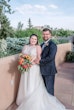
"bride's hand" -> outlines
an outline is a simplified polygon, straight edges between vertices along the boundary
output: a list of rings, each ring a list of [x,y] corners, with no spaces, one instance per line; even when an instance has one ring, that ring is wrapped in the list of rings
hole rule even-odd
[[[33,61],[37,64],[39,64],[39,60],[40,61],[38,58]]]
[[[34,56],[31,61],[33,65],[34,64],[39,64],[40,58],[36,58]]]
[[[36,59],[32,59],[31,61],[32,65],[36,64],[34,60]]]
[[[32,65],[37,64],[34,62],[32,62]]]

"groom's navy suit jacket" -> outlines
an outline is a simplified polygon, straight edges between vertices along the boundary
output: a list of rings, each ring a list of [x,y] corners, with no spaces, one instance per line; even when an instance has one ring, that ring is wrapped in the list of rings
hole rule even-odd
[[[42,52],[41,56],[40,65],[40,70],[42,75],[55,75],[57,72],[55,64],[55,58],[57,50],[57,47],[55,43],[51,40],[49,40]],[[43,44],[42,42],[41,46],[41,48]]]

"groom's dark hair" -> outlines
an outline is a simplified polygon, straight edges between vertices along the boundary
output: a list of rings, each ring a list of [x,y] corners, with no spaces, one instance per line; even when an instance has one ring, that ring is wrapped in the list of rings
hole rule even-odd
[[[52,35],[52,31],[48,28],[44,28],[42,31],[42,32],[47,31],[49,31]]]

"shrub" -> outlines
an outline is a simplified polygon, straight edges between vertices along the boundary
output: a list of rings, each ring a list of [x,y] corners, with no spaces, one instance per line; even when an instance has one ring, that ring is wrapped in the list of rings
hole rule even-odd
[[[26,38],[27,37],[23,38],[11,38],[9,37],[5,40],[7,41],[7,45],[8,55],[16,54],[20,52],[21,52],[23,46],[28,43],[29,39],[28,41],[28,37]]]
[[[23,46],[29,42],[29,38],[28,37],[26,38],[13,38],[7,37],[6,40],[2,39],[0,41],[0,57],[3,57],[11,55],[17,54],[21,52]]]
[[[74,52],[70,51],[69,50],[66,54],[65,61],[68,62],[74,62]]]
[[[56,39],[52,39],[52,40],[55,44],[59,44],[59,41]]]
[[[67,38],[52,38],[52,40],[57,44],[61,44],[70,42],[69,41],[69,39]]]
[[[7,55],[7,44],[6,40],[2,39],[0,41],[0,57],[3,57]]]

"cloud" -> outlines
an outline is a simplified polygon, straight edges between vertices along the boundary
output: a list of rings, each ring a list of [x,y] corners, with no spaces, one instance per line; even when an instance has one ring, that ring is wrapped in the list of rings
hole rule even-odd
[[[53,4],[52,4],[48,6],[51,8],[56,9],[59,7]]]
[[[41,14],[54,15],[54,16],[58,13],[60,12],[58,12],[52,13],[54,12],[50,11],[49,10],[48,6],[49,7],[53,9],[57,9],[59,7],[53,4],[45,6],[45,5],[34,4],[36,5],[28,4],[24,4],[22,5],[21,6],[16,8],[16,12],[17,12],[24,15],[24,14],[28,15],[29,14],[36,14],[34,15],[39,14],[37,15]]]
[[[33,6],[29,4],[25,4],[21,5],[21,6],[16,8],[16,11],[22,14],[24,14],[26,12],[30,12],[28,11],[32,10]]]
[[[52,16],[47,18],[41,19],[40,18],[38,22],[35,22],[37,26],[37,24],[43,25],[47,24],[45,25],[48,25],[53,28],[62,28],[67,29],[74,30],[74,16],[69,17],[71,16],[58,16],[60,17],[56,16],[54,20],[54,16],[53,18]]]
[[[34,5],[35,8],[42,11],[46,11],[47,10],[45,6],[43,5]]]
[[[44,13],[47,9],[44,5],[34,5],[28,4],[25,4],[21,5],[21,6],[16,8],[16,12],[18,12],[22,14],[29,13],[38,13],[36,14],[40,13]]]
[[[47,1],[48,1],[48,3],[46,2],[45,1],[45,5],[44,2],[41,4],[39,4],[41,2],[37,2],[38,4],[34,4],[34,2],[30,2],[27,4],[22,4],[22,3],[21,1],[17,7],[17,5],[14,1],[14,7],[15,7],[14,11],[16,8],[16,12],[14,14],[8,15],[13,17],[10,17],[11,24],[14,26],[12,27],[16,26],[19,21],[20,21],[25,24],[23,25],[26,26],[28,21],[28,18],[32,18],[31,19],[33,23],[33,25],[46,25],[46,24],[51,26],[52,27],[60,27],[65,28],[74,29],[74,14],[72,15],[72,12],[73,11],[69,10],[69,7],[68,10],[66,6],[64,9],[64,5],[63,7],[61,3],[60,2],[61,6],[61,7],[58,6],[60,5],[53,4],[55,3],[49,4],[49,2],[49,0],[44,0]],[[23,3],[25,3],[24,1]],[[42,5],[43,3],[44,5]],[[58,8],[62,8],[60,9]],[[71,12],[70,14],[69,12],[70,12]]]

